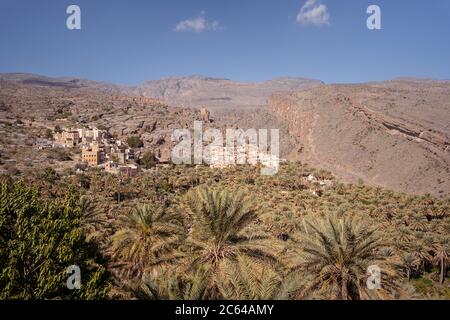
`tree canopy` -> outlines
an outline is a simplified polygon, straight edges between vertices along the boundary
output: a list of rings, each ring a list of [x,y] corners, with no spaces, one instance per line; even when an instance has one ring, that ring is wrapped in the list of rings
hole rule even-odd
[[[77,195],[70,190],[62,200],[44,200],[40,198],[36,190],[22,182],[13,182],[2,180],[0,186],[0,299],[98,299],[105,298],[109,288],[109,282],[106,270],[102,263],[102,259],[94,245],[86,242],[81,226],[80,210],[77,205]],[[68,290],[67,285],[67,267],[77,265],[81,271],[81,288],[77,290]]]

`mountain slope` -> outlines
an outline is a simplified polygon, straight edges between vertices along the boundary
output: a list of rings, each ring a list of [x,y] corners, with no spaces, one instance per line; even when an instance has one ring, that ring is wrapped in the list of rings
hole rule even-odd
[[[450,82],[427,82],[398,80],[389,82],[355,85],[330,85],[312,89],[307,91],[273,95],[269,101],[270,110],[289,123],[289,134],[297,140],[297,148],[291,152],[289,158],[304,161],[323,168],[348,181],[356,182],[359,178],[370,184],[388,187],[396,190],[414,193],[450,194]]]
[[[48,88],[59,88],[69,90],[96,90],[104,93],[115,94],[131,94],[131,90],[128,86],[119,85],[103,82],[99,82],[91,80],[69,77],[63,77],[57,78],[25,73],[0,73],[0,81],[23,85]]]

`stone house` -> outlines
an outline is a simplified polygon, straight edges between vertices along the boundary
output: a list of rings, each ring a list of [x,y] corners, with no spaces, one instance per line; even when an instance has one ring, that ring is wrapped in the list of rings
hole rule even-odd
[[[54,135],[55,145],[65,147],[72,148],[77,146],[81,141],[81,139],[78,131],[74,130],[70,131],[64,131],[60,133],[57,133]]]
[[[82,150],[82,161],[88,164],[88,166],[98,166],[101,162],[101,154],[100,149],[98,145],[93,145],[85,149],[84,147]]]

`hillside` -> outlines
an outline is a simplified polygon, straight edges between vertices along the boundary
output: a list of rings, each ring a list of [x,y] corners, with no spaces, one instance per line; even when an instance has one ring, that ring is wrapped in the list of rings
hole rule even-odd
[[[301,160],[330,171],[346,181],[356,182],[359,178],[372,185],[384,186],[395,190],[413,193],[429,193],[445,195],[450,193],[450,82],[397,80],[388,82],[351,85],[331,85],[323,86],[306,91],[272,95],[269,101],[269,109],[289,123],[289,134],[296,139],[297,148],[291,152],[289,158]]]
[[[101,91],[85,87],[69,88],[59,85],[36,85],[0,81],[0,130],[2,134],[0,138],[0,172],[32,171],[38,168],[49,166],[59,169],[73,168],[80,160],[80,155],[68,149],[64,150],[53,149],[36,151],[35,142],[41,140],[52,139],[48,136],[57,128],[80,128],[95,127],[107,130],[111,135],[123,141],[132,136],[137,136],[142,140],[144,150],[149,150],[161,158],[166,160],[170,159],[170,152],[172,144],[171,135],[175,129],[191,127],[195,119],[200,119],[200,112],[187,109],[169,107],[157,100],[148,98],[108,94]],[[50,82],[61,83],[51,78]]]

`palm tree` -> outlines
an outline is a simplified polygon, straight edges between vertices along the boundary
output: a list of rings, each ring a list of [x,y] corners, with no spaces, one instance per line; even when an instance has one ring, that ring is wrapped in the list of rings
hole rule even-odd
[[[409,228],[414,231],[417,231],[424,232],[428,230],[428,221],[425,216],[424,216],[420,214],[415,214],[409,219],[408,224]]]
[[[419,267],[420,265],[420,261],[417,257],[412,254],[408,253],[404,254],[403,253],[400,257],[401,265],[403,266],[407,279],[410,280],[412,272],[416,271]]]
[[[430,253],[432,251],[432,247],[427,245],[424,241],[420,241],[419,239],[416,239],[416,242],[412,242],[408,244],[407,248],[413,257],[419,262],[419,266],[423,272],[425,270],[427,265],[429,265],[432,261],[432,257]]]
[[[277,258],[267,250],[274,249],[273,244],[267,242],[268,236],[263,233],[252,232],[249,226],[257,219],[257,214],[252,204],[242,191],[213,190],[200,188],[189,192],[186,196],[183,208],[192,220],[192,225],[185,250],[188,267],[208,266],[212,271],[212,287],[217,286],[215,277],[220,271],[223,266],[222,262],[227,260],[232,261],[237,261],[238,256],[242,255],[268,263],[277,264]]]
[[[414,236],[412,234],[410,229],[402,225],[396,229],[394,235],[394,236],[398,242],[398,243],[403,244],[407,244],[413,241],[414,240]]]
[[[228,300],[288,300],[294,292],[298,290],[297,285],[300,283],[291,277],[282,278],[275,270],[266,264],[255,261],[241,255],[236,263],[229,261],[224,261],[223,273],[218,276],[218,288],[222,298]]]
[[[442,285],[443,284],[445,280],[445,276],[447,271],[447,267],[450,260],[449,255],[450,249],[449,242],[450,244],[450,239],[447,237],[441,237],[438,242],[433,245],[433,250],[434,256],[432,260],[433,264],[439,267],[439,281]]]
[[[176,273],[161,275],[157,278],[144,276],[143,279],[133,280],[127,289],[133,297],[140,300],[206,300],[210,299],[210,290],[208,286],[208,270],[199,269],[194,273],[189,273],[181,275]]]
[[[385,245],[374,231],[366,228],[359,219],[352,217],[337,218],[334,214],[325,218],[305,221],[305,230],[301,235],[302,247],[296,258],[301,261],[293,264],[292,271],[303,271],[308,279],[307,283],[297,296],[301,298],[313,295],[344,300],[357,299],[384,298],[390,298],[391,290],[397,289],[396,281],[397,273],[389,259],[382,255],[379,250]],[[369,266],[379,266],[381,273],[382,288],[378,290],[369,290],[366,284],[368,277],[367,271]]]
[[[112,245],[113,257],[121,260],[125,262],[129,273],[139,276],[148,268],[171,262],[179,257],[174,251],[184,234],[184,228],[180,222],[179,215],[171,213],[161,208],[152,208],[146,204],[135,207],[131,214],[124,215],[120,218],[119,229],[112,237]]]
[[[85,196],[81,196],[78,202],[78,206],[81,214],[82,222],[83,229],[87,237],[88,241],[99,236],[100,234],[100,230],[106,223],[107,219],[105,215],[99,212],[96,207],[90,199]]]

